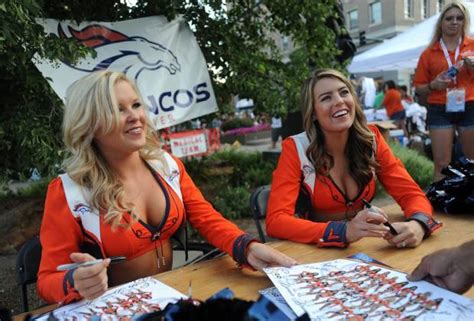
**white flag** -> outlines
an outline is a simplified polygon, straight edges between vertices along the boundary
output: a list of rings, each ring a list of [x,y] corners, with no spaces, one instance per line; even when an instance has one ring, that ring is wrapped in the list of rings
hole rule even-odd
[[[156,129],[168,127],[204,115],[217,111],[217,105],[205,60],[193,34],[182,17],[169,22],[163,15],[117,22],[84,22],[78,25],[70,21],[60,21],[51,19],[39,20],[43,25],[47,33],[53,33],[62,38],[73,38],[87,47],[94,48],[97,53],[96,58],[88,57],[73,65],[66,61],[55,61],[41,60],[36,56],[34,62],[45,78],[51,78],[50,84],[61,99],[65,100],[66,89],[76,80],[96,70],[108,69],[123,72],[136,83],[149,109],[150,115]]]

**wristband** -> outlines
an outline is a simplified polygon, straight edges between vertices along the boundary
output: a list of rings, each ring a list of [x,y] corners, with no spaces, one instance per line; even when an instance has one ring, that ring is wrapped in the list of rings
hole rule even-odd
[[[242,234],[234,241],[233,248],[233,257],[234,259],[238,264],[243,265],[248,264],[246,255],[248,254],[247,251],[248,246],[253,242],[258,241],[247,234]]]
[[[347,226],[348,222],[344,221],[330,221],[327,226],[324,232],[323,236],[318,243],[318,247],[333,247],[331,246],[340,247],[347,247],[349,244],[346,239],[346,234]]]
[[[439,222],[435,220],[430,216],[426,214],[419,212],[417,212],[410,217],[405,220],[408,221],[417,221],[423,228],[425,232],[425,237],[426,237],[430,235],[435,231],[442,227],[442,223]]]
[[[74,283],[73,274],[76,269],[71,269],[66,272],[63,279],[63,288],[64,294],[68,294],[71,291],[77,291],[74,286]]]

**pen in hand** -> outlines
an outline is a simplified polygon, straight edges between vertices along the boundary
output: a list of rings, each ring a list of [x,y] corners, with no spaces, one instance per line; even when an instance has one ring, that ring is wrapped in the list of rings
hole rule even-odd
[[[383,223],[383,224],[389,228],[391,234],[396,236],[398,233],[394,227],[388,222],[388,219],[387,221]],[[373,207],[372,206],[367,200],[363,199],[362,200],[363,204],[369,209]]]
[[[60,265],[57,267],[57,271],[66,271],[74,269],[81,267],[86,267],[95,265],[104,261],[104,259],[95,259],[97,260],[93,260],[84,262],[76,263],[64,264]],[[126,257],[122,256],[113,256],[115,257],[110,257],[111,263],[112,264],[120,263],[121,262],[126,260]]]

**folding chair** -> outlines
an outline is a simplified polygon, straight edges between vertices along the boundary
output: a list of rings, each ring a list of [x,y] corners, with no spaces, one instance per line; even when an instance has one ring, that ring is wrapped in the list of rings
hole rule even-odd
[[[174,257],[173,264],[173,269],[176,268],[189,265],[216,257],[222,253],[220,250],[205,242],[197,242],[189,241],[188,235],[188,226],[189,222],[185,222],[185,223],[181,225],[174,235],[172,236]]]
[[[27,289],[27,285],[36,283],[37,279],[37,275],[41,258],[42,247],[38,236],[35,236],[26,242],[22,247],[19,252],[17,256],[16,263],[16,270],[17,282],[21,289],[23,312],[29,312]]]
[[[225,254],[218,249],[214,247],[208,243],[204,242],[187,242],[187,252],[179,245],[173,247],[173,251],[179,251],[174,253],[177,254],[180,252],[184,252],[184,261],[180,262],[179,258],[174,264],[173,262],[173,269],[190,265],[203,261],[218,257]]]
[[[271,187],[271,185],[265,185],[261,186],[254,190],[250,197],[250,207],[260,239],[264,244],[266,241],[265,235],[260,222],[261,219],[265,219],[266,216],[267,204]]]

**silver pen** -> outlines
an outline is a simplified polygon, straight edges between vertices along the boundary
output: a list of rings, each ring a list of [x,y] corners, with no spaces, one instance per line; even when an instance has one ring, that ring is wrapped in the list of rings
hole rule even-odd
[[[88,267],[100,263],[104,261],[104,259],[95,259],[97,260],[93,260],[84,262],[76,263],[64,264],[60,265],[57,267],[57,271],[66,271],[74,269],[81,267]],[[111,261],[111,264],[113,264],[121,262],[127,259],[123,256],[116,256],[114,257],[110,257]]]

